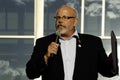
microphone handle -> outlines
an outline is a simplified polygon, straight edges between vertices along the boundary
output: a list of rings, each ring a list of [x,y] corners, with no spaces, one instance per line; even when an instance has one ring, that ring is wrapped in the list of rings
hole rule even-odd
[[[50,57],[54,57],[55,55],[56,54],[52,53],[51,52]],[[58,34],[55,41],[57,44],[57,42],[59,35]]]
[[[51,56],[49,57],[54,57],[56,55],[53,53],[49,55]]]
[[[57,43],[59,35],[57,35],[55,42]]]

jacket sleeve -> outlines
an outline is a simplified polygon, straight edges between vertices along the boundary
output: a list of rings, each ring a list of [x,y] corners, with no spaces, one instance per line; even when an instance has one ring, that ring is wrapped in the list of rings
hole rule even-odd
[[[113,72],[114,68],[113,65],[114,67],[113,62],[113,58],[111,56],[107,56],[105,51],[103,47],[103,45],[101,40],[102,39],[98,40],[98,44],[96,45],[100,45],[96,48],[98,48],[98,69],[99,73],[106,77],[112,77],[118,74],[118,70],[117,68],[117,72]],[[117,63],[116,64],[117,66]]]
[[[43,48],[44,45],[42,41],[37,40],[36,43],[36,44],[33,51],[32,55],[30,59],[26,65],[26,74],[29,79],[32,79],[40,77],[40,75],[42,75],[44,73],[45,69],[47,66],[44,60],[44,56],[45,52],[46,51],[44,47]]]

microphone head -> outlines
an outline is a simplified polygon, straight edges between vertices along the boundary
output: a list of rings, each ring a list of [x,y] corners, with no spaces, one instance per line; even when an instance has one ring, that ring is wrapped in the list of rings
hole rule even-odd
[[[57,36],[55,41],[57,44],[58,39],[61,34],[60,35],[60,30],[57,30],[56,33]]]
[[[59,35],[57,36],[61,35],[60,30],[57,30],[56,33],[56,35]]]

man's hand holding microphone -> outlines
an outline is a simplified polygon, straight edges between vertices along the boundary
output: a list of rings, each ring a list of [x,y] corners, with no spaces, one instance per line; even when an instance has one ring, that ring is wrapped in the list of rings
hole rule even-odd
[[[45,62],[47,63],[49,57],[52,57],[57,54],[58,49],[59,45],[57,42],[58,38],[60,34],[60,32],[58,31],[56,31],[56,35],[57,35],[55,42],[51,42],[48,46],[48,48],[46,54],[44,56]]]

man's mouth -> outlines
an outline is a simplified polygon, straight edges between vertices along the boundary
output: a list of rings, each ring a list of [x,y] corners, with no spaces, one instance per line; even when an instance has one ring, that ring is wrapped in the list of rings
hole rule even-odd
[[[59,30],[63,29],[65,27],[62,25],[58,25],[57,28]]]
[[[56,27],[65,27],[63,25],[59,25]]]

